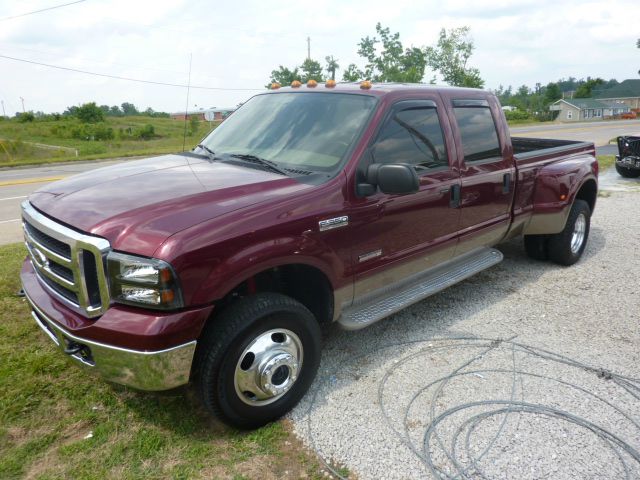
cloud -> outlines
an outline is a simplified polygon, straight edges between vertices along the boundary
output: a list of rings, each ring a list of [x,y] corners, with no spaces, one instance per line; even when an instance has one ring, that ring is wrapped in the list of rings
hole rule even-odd
[[[350,63],[363,64],[356,52],[360,37],[374,34],[377,21],[401,34],[403,44],[421,47],[435,43],[440,29],[469,25],[476,48],[470,64],[479,68],[487,87],[545,84],[563,77],[636,78],[638,51],[635,47],[637,33],[630,28],[628,15],[618,13],[636,11],[635,1],[615,0],[605,3],[592,2],[537,0],[450,1],[376,0],[361,3],[327,0],[319,3],[297,2],[278,4],[254,0],[242,2],[172,1],[90,0],[80,4],[0,23],[0,54],[98,72],[175,83],[187,82],[189,57],[193,54],[192,83],[218,87],[262,89],[271,71],[281,64],[292,67],[301,63],[307,55],[307,36],[311,37],[311,56],[324,63],[324,56],[333,55],[344,69]],[[175,111],[183,109],[186,95],[184,89],[137,84],[48,69],[0,59],[0,96],[14,112],[22,95],[29,109],[60,112],[68,106],[86,101],[113,104],[131,101],[141,108]],[[228,106],[245,100],[252,92],[192,90],[190,103],[206,106]],[[49,6],[45,0],[12,3],[2,10],[6,16]]]

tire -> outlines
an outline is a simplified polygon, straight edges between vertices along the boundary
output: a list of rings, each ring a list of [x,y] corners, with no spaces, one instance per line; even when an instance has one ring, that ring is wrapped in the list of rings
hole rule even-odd
[[[573,204],[563,231],[557,234],[549,236],[548,249],[549,259],[556,263],[567,266],[574,264],[579,260],[583,253],[586,246],[590,229],[590,220],[591,212],[588,204],[585,200],[576,199]]]
[[[616,163],[615,166],[616,170],[622,177],[629,178],[636,178],[640,176],[640,170],[636,169],[629,168],[621,166]]]
[[[205,328],[197,347],[195,358],[195,381],[198,394],[209,412],[231,426],[242,429],[257,428],[284,415],[296,405],[309,388],[316,375],[321,355],[321,333],[319,324],[309,310],[300,303],[287,296],[275,293],[260,293],[241,299],[232,304]],[[262,390],[268,385],[271,390]]]
[[[524,235],[524,242],[525,250],[528,256],[533,259],[543,261],[548,260],[548,235]]]

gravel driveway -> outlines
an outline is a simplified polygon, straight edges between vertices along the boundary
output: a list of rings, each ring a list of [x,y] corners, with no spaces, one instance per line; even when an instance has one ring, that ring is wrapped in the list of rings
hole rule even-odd
[[[555,479],[584,478],[601,479],[640,478],[640,252],[640,192],[615,192],[598,199],[588,246],[580,263],[568,268],[527,259],[520,240],[499,246],[506,258],[502,263],[360,332],[332,331],[327,338],[319,375],[311,391],[291,415],[296,433],[328,462],[345,467],[359,479],[401,479],[412,478]]]

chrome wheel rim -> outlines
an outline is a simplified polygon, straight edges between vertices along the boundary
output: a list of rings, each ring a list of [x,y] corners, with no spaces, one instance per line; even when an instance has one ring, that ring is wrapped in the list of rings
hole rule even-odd
[[[581,248],[583,244],[585,236],[586,228],[586,218],[584,214],[580,213],[576,219],[574,224],[574,228],[571,240],[571,251],[573,254],[577,254]]]
[[[272,329],[254,338],[244,350],[237,361],[234,377],[235,390],[239,398],[245,403],[252,406],[263,406],[275,402],[286,394],[296,382],[303,362],[303,352],[302,343],[295,333],[286,329]]]

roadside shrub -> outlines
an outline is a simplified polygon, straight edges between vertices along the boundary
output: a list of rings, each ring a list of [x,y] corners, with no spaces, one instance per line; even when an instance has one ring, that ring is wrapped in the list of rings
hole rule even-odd
[[[24,112],[18,115],[18,122],[23,123],[29,122],[33,122],[35,118],[35,116],[33,112],[29,111],[30,112]]]
[[[74,127],[71,130],[71,134],[72,138],[88,141],[92,141],[111,140],[115,137],[113,128],[100,124],[89,124],[85,123]]]
[[[505,111],[505,116],[507,120],[507,121],[522,120],[527,120],[531,119],[531,117],[529,113],[525,111],[521,110],[515,110],[511,111]]]
[[[154,126],[150,124],[147,124],[142,127],[135,130],[133,136],[139,139],[147,140],[156,137],[155,130]]]

